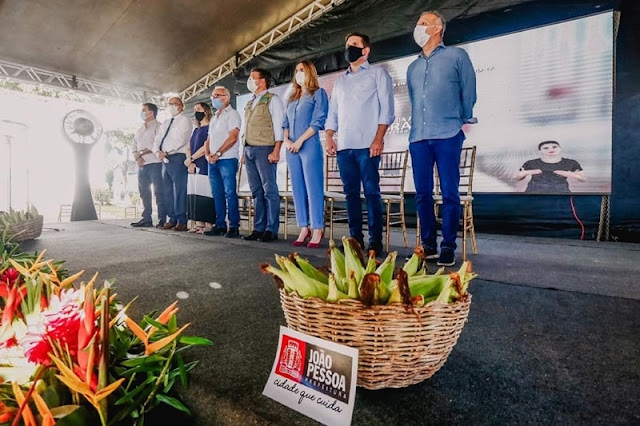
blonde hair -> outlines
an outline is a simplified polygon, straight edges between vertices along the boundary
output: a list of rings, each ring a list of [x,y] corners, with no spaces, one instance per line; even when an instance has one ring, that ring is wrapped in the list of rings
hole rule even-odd
[[[218,90],[222,90],[226,96],[230,98],[230,91],[224,86],[215,86],[213,90],[213,91]]]
[[[310,95],[312,95],[320,88],[318,80],[317,70],[313,63],[309,61],[301,61],[296,64],[296,69],[298,64],[302,65],[305,75],[305,86]],[[302,94],[302,88],[297,82],[295,78],[295,73],[298,71],[295,71],[293,81],[293,91],[289,99],[290,102],[301,98]]]

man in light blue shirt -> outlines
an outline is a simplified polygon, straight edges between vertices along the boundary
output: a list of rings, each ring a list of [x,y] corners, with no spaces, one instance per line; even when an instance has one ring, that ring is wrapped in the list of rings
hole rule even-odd
[[[380,156],[384,148],[384,136],[388,127],[394,120],[394,105],[392,79],[383,67],[372,67],[368,61],[370,50],[370,41],[367,35],[359,33],[351,33],[346,38],[345,56],[350,65],[345,74],[337,79],[332,92],[326,126],[327,153],[336,156],[346,198],[347,212],[350,235],[364,247],[364,237],[362,231],[362,214],[360,194],[361,183],[364,190],[368,216],[369,250],[373,250],[379,255],[382,251],[382,207],[379,180],[379,170]],[[338,134],[337,144],[334,138],[334,134],[337,130]]]
[[[421,14],[414,31],[414,39],[423,50],[409,66],[407,72],[407,82],[412,111],[412,123],[409,138],[416,195],[416,205],[422,229],[422,242],[427,259],[438,259],[438,266],[453,266],[455,262],[456,239],[460,216],[459,184],[460,180],[459,165],[461,151],[465,136],[462,130],[463,123],[473,122],[473,107],[476,101],[476,78],[474,69],[466,51],[460,48],[444,46],[442,39],[446,26],[445,18],[435,10]],[[443,199],[442,212],[442,237],[439,256],[437,248],[436,220],[433,207],[433,172],[434,162],[438,170]]]

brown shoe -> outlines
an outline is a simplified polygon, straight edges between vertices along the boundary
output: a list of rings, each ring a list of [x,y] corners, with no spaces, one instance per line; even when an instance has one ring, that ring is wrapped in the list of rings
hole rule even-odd
[[[177,225],[168,222],[164,224],[164,225],[161,229],[167,230],[172,229]]]
[[[178,232],[187,231],[187,229],[188,229],[186,224],[178,224],[172,229],[175,231],[180,231]]]

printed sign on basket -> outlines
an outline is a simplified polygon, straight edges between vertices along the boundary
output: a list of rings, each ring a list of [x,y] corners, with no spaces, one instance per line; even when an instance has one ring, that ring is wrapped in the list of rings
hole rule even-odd
[[[277,355],[268,381],[264,389],[263,394],[307,416],[327,425],[350,425],[352,416],[356,390],[358,355],[357,349],[316,338],[281,326]]]

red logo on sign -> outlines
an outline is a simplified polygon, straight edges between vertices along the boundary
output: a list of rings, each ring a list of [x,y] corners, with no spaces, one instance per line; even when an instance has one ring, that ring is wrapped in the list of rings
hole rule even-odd
[[[283,340],[281,349],[278,360],[278,364],[276,370],[276,374],[283,376],[296,382],[301,382],[305,361],[305,349],[306,343],[283,334]]]

